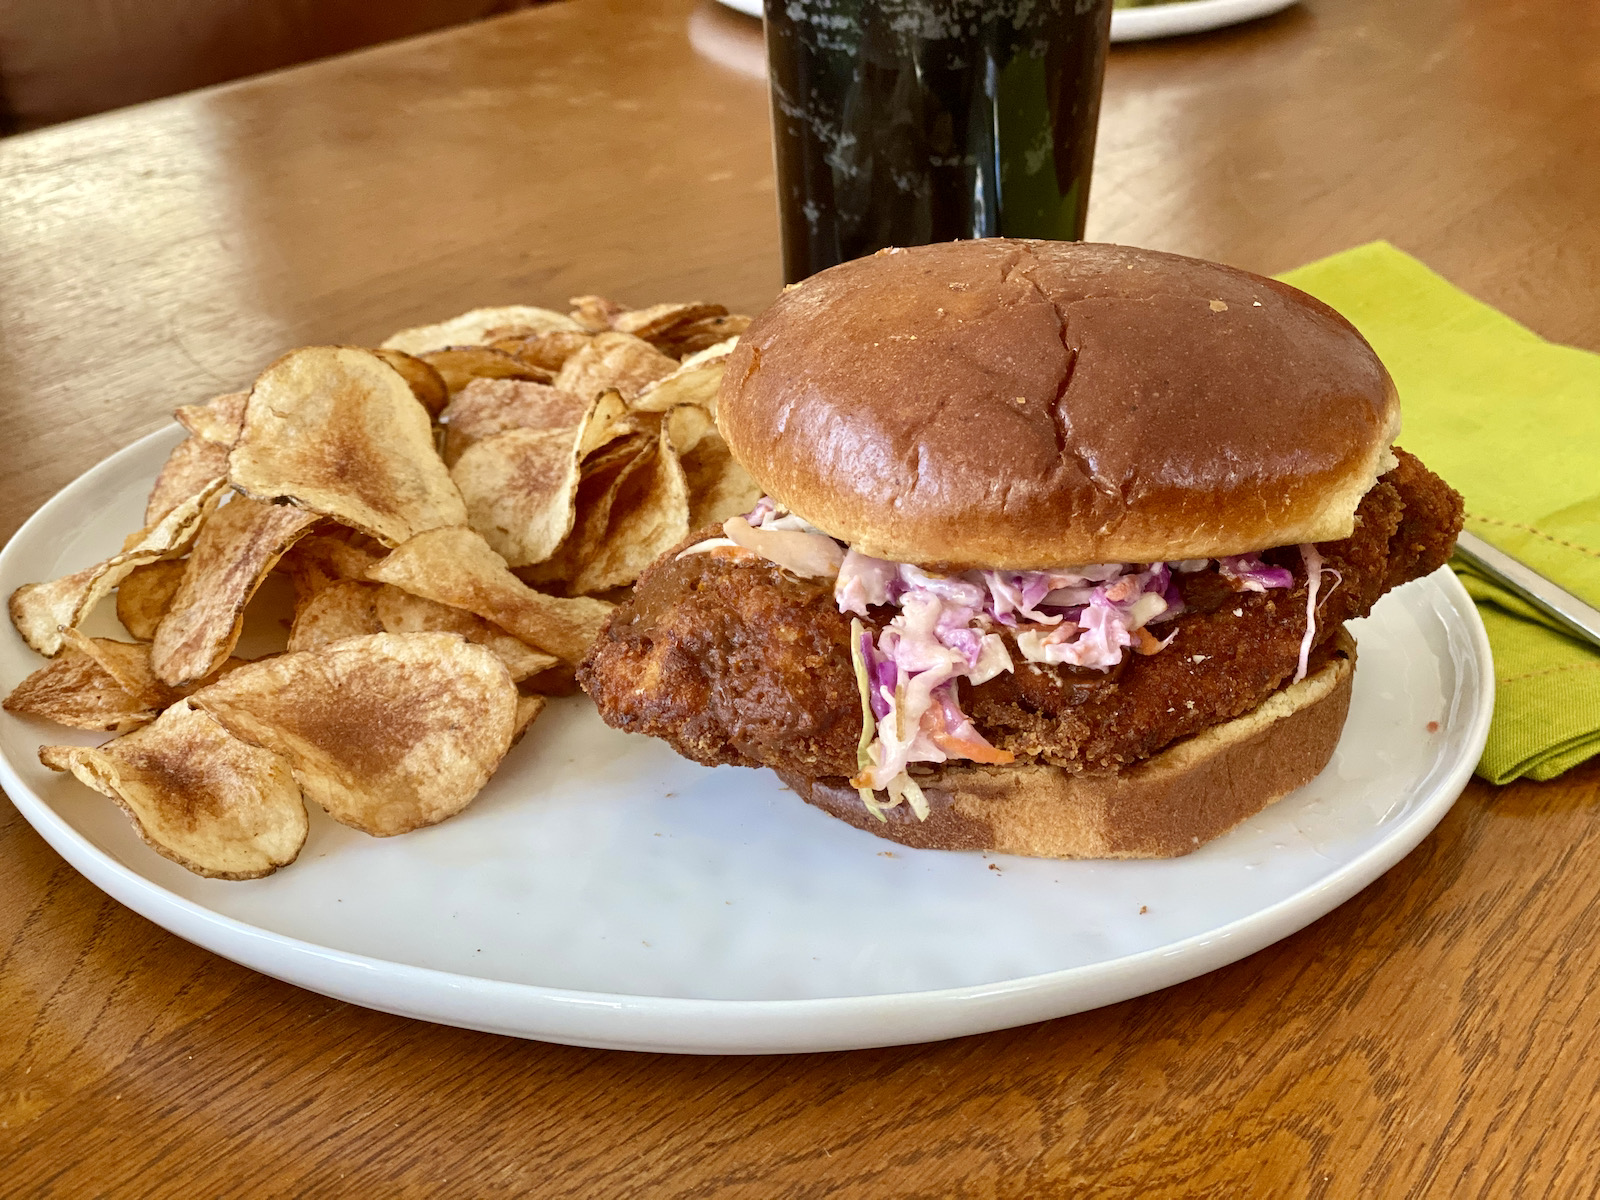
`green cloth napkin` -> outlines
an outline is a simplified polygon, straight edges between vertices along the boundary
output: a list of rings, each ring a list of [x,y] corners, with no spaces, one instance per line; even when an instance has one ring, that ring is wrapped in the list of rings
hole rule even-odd
[[[1464,495],[1467,528],[1591,604],[1600,607],[1600,355],[1551,343],[1461,291],[1411,257],[1379,241],[1302,267],[1280,277],[1338,309],[1362,332],[1389,368],[1402,399],[1404,428],[1399,441]],[[1478,605],[1493,648],[1498,698],[1478,774],[1497,785],[1522,777],[1546,780],[1600,752],[1600,653],[1457,560],[1453,566]]]

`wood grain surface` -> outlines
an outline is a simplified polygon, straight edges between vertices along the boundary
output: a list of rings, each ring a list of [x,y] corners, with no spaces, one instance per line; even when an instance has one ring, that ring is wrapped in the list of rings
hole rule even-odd
[[[51,852],[9,805],[0,806],[0,1196],[1041,1196],[1530,1196],[1591,1194],[1600,1173],[1600,1134],[1588,1109],[1600,1075],[1600,763],[1546,785],[1471,786],[1434,835],[1392,872],[1314,926],[1229,968],[1151,996],[1043,1025],[935,1045],[846,1054],[765,1058],[681,1058],[560,1048],[432,1026],[339,1004],[249,972],[174,938],[101,895]],[[53,491],[187,402],[243,385],[280,350],[303,342],[361,341],[475,305],[607,293],[633,303],[705,297],[754,311],[780,282],[758,27],[691,0],[571,0],[517,16],[0,142],[0,535],[8,535]],[[1205,37],[1116,49],[1111,58],[1090,219],[1090,235],[1209,256],[1268,272],[1384,236],[1546,336],[1600,350],[1600,7],[1522,0],[1309,0],[1277,17]]]

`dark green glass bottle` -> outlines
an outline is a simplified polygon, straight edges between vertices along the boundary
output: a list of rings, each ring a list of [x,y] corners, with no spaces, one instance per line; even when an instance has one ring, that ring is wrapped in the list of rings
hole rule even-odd
[[[1077,240],[1083,236],[1112,0],[765,0],[766,26],[785,277],[792,282],[836,263],[888,247],[991,235]]]

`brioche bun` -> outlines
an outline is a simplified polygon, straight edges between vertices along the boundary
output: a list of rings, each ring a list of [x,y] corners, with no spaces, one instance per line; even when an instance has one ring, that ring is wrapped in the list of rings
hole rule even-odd
[[[926,565],[1030,569],[1108,561],[1149,562],[1212,557],[1350,536],[1356,505],[1386,466],[1399,423],[1399,403],[1387,372],[1359,333],[1331,308],[1285,284],[1220,264],[1116,245],[989,239],[887,251],[831,268],[785,291],[746,331],[726,364],[717,420],[733,453],[769,495],[830,534],[873,556]]]
[[[1356,654],[1354,640],[1341,629],[1332,659],[1321,670],[1279,691],[1251,712],[1177,743],[1149,759],[1113,775],[1075,775],[1049,765],[945,765],[929,777],[917,776],[931,807],[927,821],[918,821],[906,803],[887,810],[883,823],[866,811],[855,789],[842,780],[808,779],[781,772],[783,781],[807,801],[861,829],[912,847],[957,850],[980,850],[1050,858],[1166,858],[1188,854],[1314,778],[1330,761],[1344,725],[1350,700]]]

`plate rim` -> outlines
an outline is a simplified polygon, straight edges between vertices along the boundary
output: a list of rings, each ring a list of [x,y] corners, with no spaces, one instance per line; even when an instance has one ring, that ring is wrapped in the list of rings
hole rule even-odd
[[[1214,929],[1120,957],[1004,980],[939,989],[791,999],[733,999],[660,996],[570,989],[450,972],[324,946],[230,917],[162,887],[93,844],[26,783],[4,751],[0,749],[0,784],[23,818],[79,873],[100,890],[169,932],[244,967],[321,994],[401,1016],[545,1041],[607,1048],[696,1053],[789,1053],[865,1048],[976,1034],[1081,1012],[1192,979],[1290,936],[1340,905],[1406,857],[1448,812],[1470,778],[1487,737],[1496,685],[1486,630],[1466,589],[1446,566],[1426,579],[1440,591],[1434,602],[1458,618],[1459,630],[1445,621],[1447,634],[1465,633],[1467,654],[1457,659],[1462,677],[1453,698],[1474,705],[1460,752],[1429,771],[1439,775],[1416,808],[1395,824],[1380,841],[1315,883]],[[91,488],[95,477],[183,432],[174,422],[148,433],[76,476],[34,511],[0,550],[0,579],[9,574],[20,545],[80,488]],[[400,984],[393,996],[374,995],[360,983]],[[318,965],[341,978],[311,982],[305,972]],[[492,1015],[509,1007],[534,1020],[501,1021]],[[427,1004],[402,1003],[405,996],[430,998]]]
[[[1300,0],[1169,0],[1168,3],[1130,9],[1113,9],[1110,38],[1113,42],[1141,40],[1207,31],[1259,18],[1290,7]],[[763,19],[763,0],[718,0],[723,6],[743,15],[757,19]]]
[[[1205,32],[1260,18],[1291,7],[1300,0],[1173,0],[1167,3],[1136,8],[1113,10],[1111,36],[1112,42],[1133,41]]]

